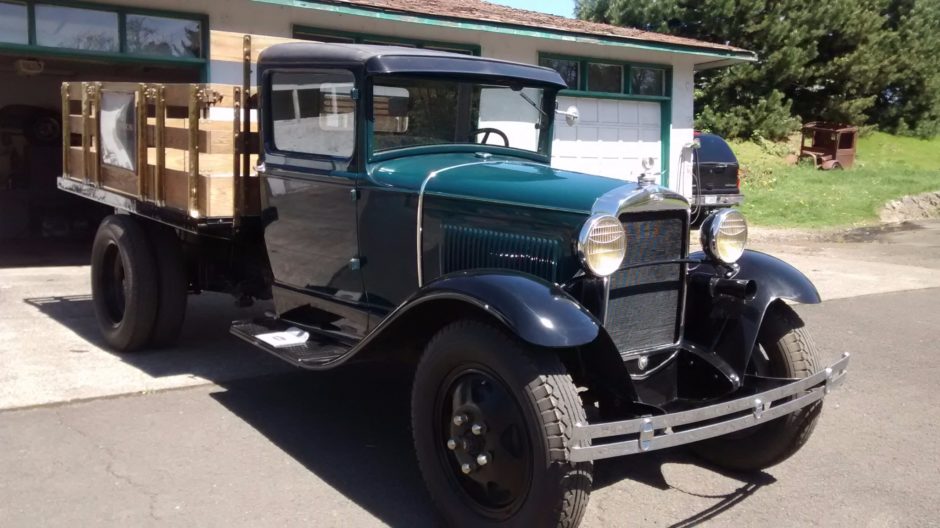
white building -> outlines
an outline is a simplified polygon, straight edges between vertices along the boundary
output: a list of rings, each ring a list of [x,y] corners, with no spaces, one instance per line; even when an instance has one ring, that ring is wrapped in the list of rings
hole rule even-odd
[[[756,60],[752,53],[739,48],[513,9],[475,0],[164,0],[158,4],[145,0],[124,0],[114,3],[70,2],[58,0],[0,0],[0,109],[11,104],[58,110],[61,81],[102,80],[203,81],[240,84],[241,66],[213,48],[213,30],[337,42],[358,42],[427,47],[552,67],[559,71],[572,87],[559,98],[559,108],[578,107],[581,119],[576,127],[556,126],[553,164],[559,167],[633,180],[641,169],[640,158],[654,157],[662,184],[689,196],[691,188],[689,145],[693,137],[693,79],[696,71]],[[58,145],[29,145],[30,153],[5,162],[3,156],[25,148],[14,139],[0,150],[0,237],[16,235],[26,228],[32,207],[32,222],[42,221],[46,193],[54,179]]]

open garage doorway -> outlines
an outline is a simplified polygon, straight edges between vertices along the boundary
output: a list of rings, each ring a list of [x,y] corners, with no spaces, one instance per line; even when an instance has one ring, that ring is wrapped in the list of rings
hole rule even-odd
[[[56,189],[56,179],[62,171],[61,106],[60,86],[63,82],[102,81],[119,81],[179,83],[200,82],[202,71],[200,66],[168,66],[122,61],[112,61],[0,54],[0,248],[0,267],[85,263],[98,222],[111,211],[97,203],[70,195]]]

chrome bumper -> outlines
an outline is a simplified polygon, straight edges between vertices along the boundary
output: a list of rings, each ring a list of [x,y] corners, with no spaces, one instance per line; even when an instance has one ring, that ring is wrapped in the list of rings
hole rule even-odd
[[[850,355],[846,352],[840,360],[829,367],[810,376],[776,388],[746,397],[696,409],[656,416],[599,424],[577,423],[571,436],[574,442],[622,436],[635,436],[631,439],[604,444],[570,448],[569,455],[570,462],[581,462],[634,454],[672,447],[699,441],[755,426],[796,411],[820,400],[833,389],[843,383]],[[728,420],[676,431],[672,428],[723,418]],[[792,397],[789,401],[773,403]]]
[[[744,196],[740,194],[705,194],[701,195],[693,195],[691,202],[695,205],[710,207],[721,207],[741,204],[744,200]]]

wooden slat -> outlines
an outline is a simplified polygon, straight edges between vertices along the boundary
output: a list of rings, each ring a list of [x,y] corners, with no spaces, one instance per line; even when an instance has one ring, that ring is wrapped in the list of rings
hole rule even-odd
[[[244,33],[215,30],[210,30],[210,47],[213,61],[220,61],[241,63],[243,59],[243,45]],[[263,50],[276,44],[295,42],[309,42],[309,40],[303,40],[252,34],[251,38],[252,42],[251,59],[252,64],[258,61],[258,57]]]
[[[231,174],[218,174],[216,175],[200,175],[198,179],[199,193],[198,209],[201,217],[210,218],[232,217],[234,208],[234,186]],[[184,171],[165,169],[164,174],[166,206],[183,211],[188,211],[188,174]],[[255,175],[245,179],[246,195],[246,209],[245,214],[252,215],[260,214],[260,179]]]
[[[85,177],[84,170],[84,164],[82,152],[83,152],[82,147],[78,146],[79,147],[70,147],[68,151],[69,163],[68,161],[69,170],[67,176],[73,180],[84,181]]]
[[[135,173],[127,170],[101,163],[99,176],[100,180],[100,185],[105,188],[120,192],[133,196],[137,196],[138,192],[138,178]]]

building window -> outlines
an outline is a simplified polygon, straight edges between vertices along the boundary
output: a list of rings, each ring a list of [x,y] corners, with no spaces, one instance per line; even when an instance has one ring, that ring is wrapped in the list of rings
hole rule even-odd
[[[28,18],[28,10],[25,4],[5,2],[0,2],[0,42],[19,44],[28,44],[29,23]]]
[[[595,63],[588,63],[588,72],[587,87],[588,91],[612,93],[623,93],[623,67],[618,65]]]
[[[205,64],[208,23],[204,16],[161,12],[160,16],[147,12],[139,12],[135,9],[82,2],[77,6],[67,5],[63,2],[23,1],[0,0],[0,44],[13,44],[105,54],[124,54],[147,56],[179,62],[186,61]]]
[[[53,5],[37,4],[35,8],[36,24],[36,43],[41,46],[105,52],[118,52],[120,44],[118,14],[113,12]]]
[[[380,35],[354,33],[298,26],[294,27],[293,38],[332,43],[350,43],[394,46],[425,49],[470,55],[480,55],[480,47],[468,44],[422,41],[423,40],[393,38]]]
[[[663,69],[642,67],[633,67],[631,70],[631,93],[638,95],[661,96],[665,94],[665,73]]]
[[[540,60],[540,66],[547,67],[556,70],[561,76],[566,83],[569,89],[576,90],[580,88],[580,62],[575,60],[570,60],[547,57],[542,57]]]
[[[144,15],[130,14],[126,17],[125,30],[128,53],[179,57],[198,58],[202,56],[202,30],[200,21],[192,20]]]
[[[624,96],[634,96],[668,98],[667,79],[667,67],[653,67],[571,57],[541,55],[539,61],[540,65],[557,71],[567,85],[569,90],[601,94],[618,94]]]

